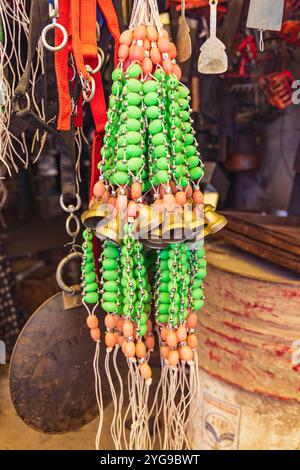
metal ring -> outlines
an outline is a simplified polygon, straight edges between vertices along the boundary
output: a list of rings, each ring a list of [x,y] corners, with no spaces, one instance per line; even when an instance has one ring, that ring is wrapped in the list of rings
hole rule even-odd
[[[78,217],[73,212],[67,217],[66,224],[66,231],[69,236],[73,238],[77,237],[80,231],[80,222]],[[71,224],[74,219],[75,223],[75,230],[72,231],[71,226]]]
[[[68,39],[68,35],[66,29],[60,24],[53,20],[53,22],[45,26],[42,32],[41,37],[43,46],[47,49],[54,52],[62,49],[67,43]],[[63,34],[63,38],[62,43],[56,46],[52,46],[47,42],[46,38],[47,32],[55,28],[59,29],[62,33]]]
[[[66,212],[70,213],[75,212],[80,209],[81,205],[81,199],[78,193],[76,193],[76,206],[72,205],[66,206],[64,203],[63,196],[61,193],[60,200],[60,205],[62,209]]]
[[[104,60],[104,53],[102,49],[100,48],[98,48],[98,53],[97,58],[98,56],[98,61],[97,65],[93,70],[92,68],[88,63],[86,66],[86,70],[90,73],[94,75],[95,74],[100,71],[101,68],[103,64]]]
[[[73,252],[61,260],[57,267],[56,274],[56,279],[57,283],[61,290],[68,294],[73,294],[75,291],[74,287],[67,286],[63,279],[62,274],[63,270],[68,263],[72,260],[76,258],[82,258],[83,254],[80,252]]]
[[[85,102],[90,102],[94,98],[96,89],[96,86],[94,78],[91,76],[90,75],[89,80],[91,84],[91,87],[89,95],[87,93],[86,88],[84,85],[82,91],[83,98]]]

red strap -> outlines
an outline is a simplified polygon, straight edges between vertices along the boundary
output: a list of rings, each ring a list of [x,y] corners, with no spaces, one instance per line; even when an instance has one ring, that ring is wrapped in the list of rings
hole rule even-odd
[[[71,119],[71,102],[69,90],[68,75],[68,47],[67,45],[60,50],[55,52],[55,66],[58,90],[59,112],[58,116],[57,129],[63,131],[70,130]],[[64,26],[69,36],[70,33],[70,0],[60,0],[59,5],[59,21],[62,26]],[[61,31],[57,28],[55,28],[55,45],[61,44],[63,38]]]
[[[77,70],[78,74],[84,78],[85,80],[89,80],[89,74],[85,66],[80,36],[80,16],[81,12],[80,7],[80,0],[71,0],[71,20],[72,42],[72,50]]]
[[[97,58],[98,52],[97,48],[96,25],[97,20],[96,13],[96,0],[80,0],[80,38],[82,51],[84,58]]]
[[[119,24],[117,16],[112,0],[97,0],[99,7],[102,12],[105,19],[110,32],[114,38],[115,44],[114,55],[114,59],[115,67],[117,66],[118,58],[118,52],[120,32]]]

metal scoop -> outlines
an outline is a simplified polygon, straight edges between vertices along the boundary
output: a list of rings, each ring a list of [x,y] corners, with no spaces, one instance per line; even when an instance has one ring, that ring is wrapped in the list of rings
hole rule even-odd
[[[247,21],[247,28],[257,29],[261,32],[260,45],[260,50],[263,51],[264,49],[263,36],[263,31],[267,30],[276,31],[280,31],[282,26],[283,17],[284,9],[284,0],[250,0],[250,3]]]
[[[200,54],[198,62],[198,72],[205,74],[220,74],[226,72],[228,68],[228,59],[225,51],[226,47],[216,36],[217,22],[217,8],[218,0],[209,0],[210,8],[210,36],[203,44],[200,49]]]

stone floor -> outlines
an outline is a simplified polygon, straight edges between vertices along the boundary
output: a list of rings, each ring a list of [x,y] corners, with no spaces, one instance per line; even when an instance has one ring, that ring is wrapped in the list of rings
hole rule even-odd
[[[46,435],[29,428],[17,415],[11,402],[8,383],[8,368],[0,365],[0,450],[94,450],[94,442],[98,424],[97,419],[92,422],[79,431],[60,435]],[[101,447],[106,450],[111,450],[113,446],[109,431],[112,413],[112,408],[110,405],[105,411],[103,433],[102,431]]]

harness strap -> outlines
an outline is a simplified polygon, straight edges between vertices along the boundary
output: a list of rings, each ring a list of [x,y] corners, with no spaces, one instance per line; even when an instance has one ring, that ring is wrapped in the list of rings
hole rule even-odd
[[[115,42],[114,55],[114,62],[116,67],[118,60],[118,48],[119,44],[120,30],[119,23],[115,8],[112,0],[97,0],[100,9],[102,13],[105,18],[108,28]]]
[[[69,91],[68,68],[69,68],[68,61],[68,44],[65,47],[55,52],[55,66],[59,103],[59,111],[57,123],[57,129],[61,131],[66,131],[70,130],[71,122],[71,100]],[[59,21],[66,30],[69,37],[70,37],[70,0],[59,0]],[[62,34],[59,29],[55,28],[55,45],[61,44],[62,38]]]

